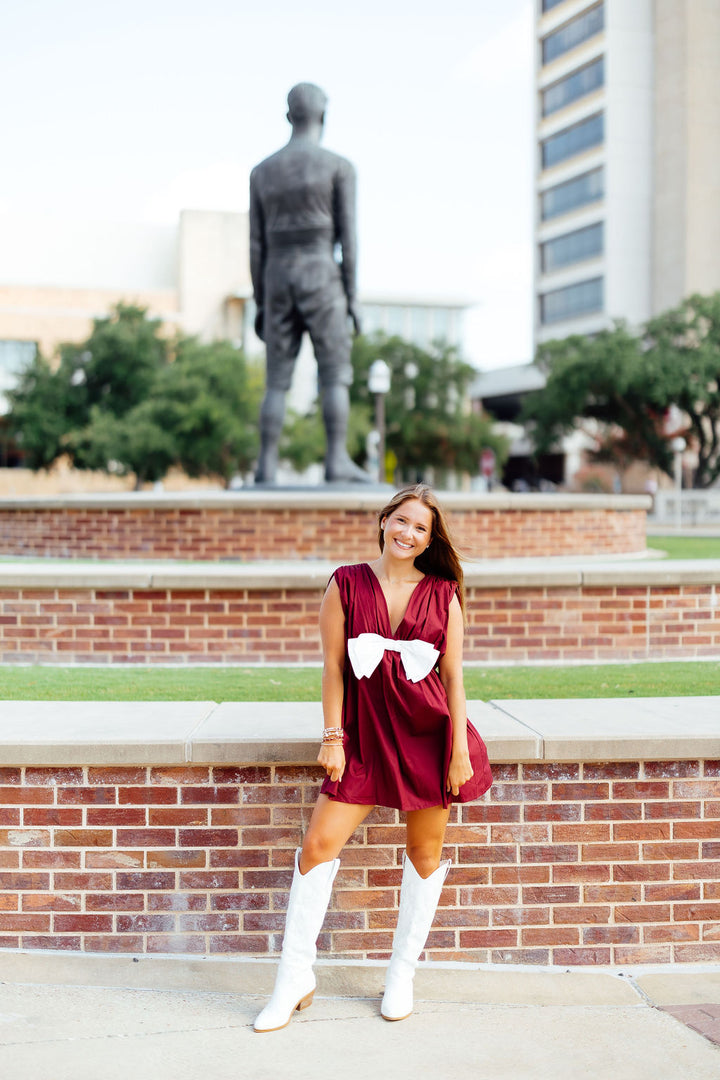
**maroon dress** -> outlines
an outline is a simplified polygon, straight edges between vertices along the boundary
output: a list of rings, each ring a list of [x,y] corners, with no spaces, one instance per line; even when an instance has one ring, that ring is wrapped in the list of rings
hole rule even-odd
[[[415,587],[403,619],[393,635],[387,605],[380,583],[368,564],[342,566],[334,573],[345,617],[346,660],[344,674],[343,720],[346,767],[341,782],[323,781],[322,792],[342,802],[361,805],[376,805],[412,810],[475,800],[491,787],[492,779],[485,745],[473,725],[468,721],[468,745],[474,774],[455,797],[445,789],[452,747],[452,726],[446,694],[435,665],[419,682],[409,679],[399,643],[418,639],[431,644],[441,655],[445,650],[449,607],[457,583],[427,574]],[[357,677],[348,655],[348,642],[366,633],[392,640],[389,648],[379,647],[380,661],[369,676]]]

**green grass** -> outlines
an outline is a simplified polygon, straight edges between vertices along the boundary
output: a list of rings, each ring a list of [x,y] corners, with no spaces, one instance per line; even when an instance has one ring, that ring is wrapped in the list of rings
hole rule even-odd
[[[138,700],[189,701],[196,700],[231,701],[318,701],[320,697],[320,668],[245,667],[156,669],[130,668],[73,668],[4,666],[0,668],[0,699],[31,700]],[[720,695],[720,661],[587,665],[566,667],[514,666],[495,668],[466,667],[465,674],[466,693],[469,699],[566,698],[591,698]]]
[[[668,558],[677,559],[720,559],[720,537],[657,536],[648,536],[647,541],[647,547],[664,552]]]

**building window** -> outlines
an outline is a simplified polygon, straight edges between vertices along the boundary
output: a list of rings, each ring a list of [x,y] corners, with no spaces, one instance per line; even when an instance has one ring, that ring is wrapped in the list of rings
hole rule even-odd
[[[540,295],[540,323],[546,325],[567,320],[579,316],[601,311],[603,307],[603,278],[595,278],[558,289]]]
[[[604,196],[604,167],[598,167],[567,181],[547,189],[540,194],[541,212],[541,220],[547,220],[559,216],[581,207],[601,200]]]
[[[542,39],[542,63],[547,64],[601,32],[604,28],[604,4],[600,3],[569,21]]]
[[[541,150],[542,168],[546,169],[591,148],[602,144],[604,137],[604,115],[599,113],[564,129],[542,141]]]
[[[599,222],[590,226],[573,231],[540,244],[542,272],[547,273],[603,254],[604,228],[603,222]]]
[[[364,334],[369,335],[384,330],[383,310],[375,305],[367,304],[363,304],[361,310],[362,329]]]
[[[450,320],[450,313],[448,309],[436,308],[433,314],[433,326],[432,335],[433,341],[439,341],[450,342],[449,328]]]
[[[542,91],[542,115],[547,116],[591,93],[604,85],[604,58],[600,57],[548,87]]]
[[[410,307],[410,329],[409,340],[414,344],[421,348],[426,348],[430,343],[432,337],[432,333],[430,324],[431,314],[429,309],[422,307]]]
[[[383,328],[386,328],[389,336],[396,336],[403,337],[407,335],[406,322],[407,308],[400,306],[391,306],[385,310],[385,316],[383,320]]]
[[[564,2],[564,0],[542,0],[542,12],[544,13],[551,10],[560,4]]]
[[[21,374],[33,361],[37,353],[36,343],[24,341],[5,340],[0,342],[0,414],[8,413],[9,409],[9,402],[6,396],[7,391],[15,388]]]

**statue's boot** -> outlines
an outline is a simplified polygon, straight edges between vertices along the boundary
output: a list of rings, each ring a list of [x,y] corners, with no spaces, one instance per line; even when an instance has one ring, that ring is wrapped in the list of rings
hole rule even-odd
[[[376,482],[374,478],[354,462],[346,452],[342,454],[327,454],[325,464],[325,479],[329,482],[345,482],[370,484]]]

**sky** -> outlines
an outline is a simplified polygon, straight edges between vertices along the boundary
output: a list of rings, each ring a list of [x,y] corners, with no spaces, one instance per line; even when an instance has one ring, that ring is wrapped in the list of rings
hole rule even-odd
[[[249,168],[287,141],[286,94],[297,81],[315,81],[329,96],[323,145],[351,159],[358,173],[358,279],[361,293],[461,299],[473,305],[467,319],[466,358],[486,370],[532,359],[533,0],[364,0],[355,6],[341,0],[203,0],[24,0],[4,7],[0,43],[0,123],[3,166],[0,172],[0,245],[3,223],[25,218],[174,224],[181,209],[246,210]]]

